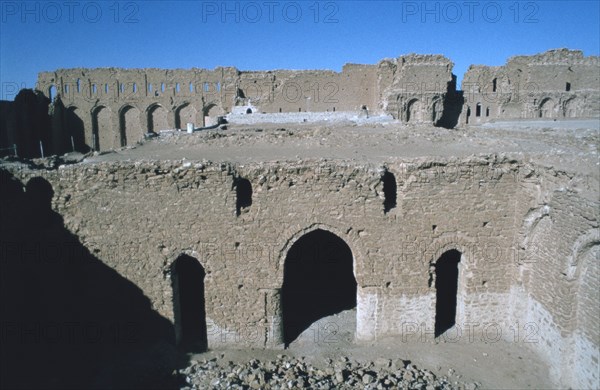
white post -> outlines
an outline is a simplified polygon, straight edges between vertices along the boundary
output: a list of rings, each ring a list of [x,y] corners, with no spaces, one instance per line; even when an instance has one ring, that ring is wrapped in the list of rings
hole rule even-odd
[[[194,124],[192,123],[187,123],[187,133],[189,133],[189,134],[193,133],[194,129]]]
[[[39,141],[40,147],[41,157],[44,158],[44,154],[42,141],[41,140]]]

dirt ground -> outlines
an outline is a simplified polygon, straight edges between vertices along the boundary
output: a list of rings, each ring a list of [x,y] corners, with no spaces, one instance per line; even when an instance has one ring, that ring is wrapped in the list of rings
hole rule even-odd
[[[430,156],[448,157],[495,153],[503,153],[517,157],[532,157],[566,166],[571,162],[584,169],[581,158],[597,156],[600,119],[551,121],[543,120],[500,122],[454,129],[447,129],[429,126],[408,126],[397,122],[367,123],[363,124],[346,121],[334,123],[319,122],[311,123],[242,125],[228,124],[226,130],[219,129],[200,131],[189,134],[184,131],[163,131],[160,136],[139,146],[129,147],[88,159],[89,161],[154,159],[163,160],[208,160],[218,162],[291,161],[301,159],[334,159],[370,162],[379,162],[395,158],[412,158]]]
[[[286,349],[215,350],[190,356],[195,360],[216,358],[224,364],[229,361],[236,363],[245,362],[255,358],[264,361],[275,360],[279,354],[305,358],[307,362],[322,369],[327,366],[327,358],[337,362],[342,356],[359,363],[367,364],[381,358],[393,360],[399,359],[410,361],[412,365],[429,370],[438,377],[445,376],[454,382],[465,383],[477,383],[481,389],[551,389],[559,387],[550,381],[548,367],[530,350],[523,345],[501,341],[494,343],[485,343],[477,340],[456,342],[428,342],[416,340],[410,341],[397,337],[386,337],[371,343],[354,343],[355,310],[349,310],[339,314],[321,319],[304,332]],[[336,324],[335,335],[331,335],[331,324]],[[328,337],[317,337],[326,333]]]
[[[282,124],[241,125],[229,124],[226,130],[211,130],[199,131],[189,134],[183,131],[164,131],[160,136],[139,145],[89,157],[84,161],[89,162],[101,161],[178,160],[244,163],[263,162],[321,160],[375,164],[420,158],[437,157],[448,158],[496,154],[523,161],[532,161],[538,164],[587,177],[589,187],[597,189],[600,167],[598,156],[600,144],[600,119],[583,120],[547,120],[507,121],[454,129],[447,129],[428,126],[409,126],[393,121],[358,123],[349,121]]]
[[[407,126],[396,122],[368,123],[360,124],[348,121],[335,123],[324,122],[293,124],[228,125],[226,130],[201,131],[190,134],[183,132],[163,132],[160,136],[141,145],[89,157],[83,160],[88,163],[99,161],[177,160],[246,163],[261,162],[322,160],[374,164],[428,157],[441,157],[446,158],[496,154],[526,162],[531,161],[539,165],[573,173],[572,187],[598,200],[600,119],[584,120],[550,120],[510,121],[453,129],[418,126]],[[272,360],[282,353],[298,357],[304,356],[316,365],[324,365],[327,358],[338,359],[341,355],[360,362],[374,361],[378,358],[404,359],[430,370],[437,375],[453,376],[462,382],[475,382],[488,389],[556,388],[558,384],[550,383],[548,368],[525,345],[500,342],[495,343],[471,342],[421,342],[389,338],[366,344],[353,343],[355,316],[351,310],[335,316],[336,323],[342,324],[334,342],[314,341],[315,329],[333,318],[323,319],[304,332],[287,350],[242,350],[212,351],[192,358],[215,357],[236,362],[252,359]]]

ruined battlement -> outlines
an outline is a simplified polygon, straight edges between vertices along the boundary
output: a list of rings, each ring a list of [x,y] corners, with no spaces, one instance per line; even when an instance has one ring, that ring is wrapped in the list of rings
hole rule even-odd
[[[53,153],[75,150],[107,150],[135,144],[143,139],[145,134],[157,133],[162,130],[183,129],[190,122],[197,128],[215,125],[219,116],[243,113],[285,114],[290,113],[353,113],[357,116],[386,115],[405,124],[430,125],[449,128],[503,119],[544,118],[600,118],[600,57],[585,57],[581,51],[558,49],[535,55],[511,57],[505,66],[491,67],[481,65],[471,66],[463,78],[462,91],[457,91],[452,61],[443,55],[410,54],[391,59],[384,59],[373,65],[345,64],[340,72],[329,70],[290,70],[246,71],[231,67],[218,67],[212,70],[195,68],[166,70],[160,69],[85,68],[63,69],[38,74],[38,89],[53,102],[51,128],[36,133],[49,133],[52,141],[48,148]],[[1,147],[10,147],[28,132],[26,118],[20,125],[11,117],[2,120]]]
[[[479,65],[470,67],[463,78],[462,87],[465,98],[465,105],[461,114],[461,123],[479,123],[502,119],[571,118],[600,117],[600,57],[584,57],[582,52],[563,49],[558,49],[531,56],[519,56],[510,58],[506,65],[493,67]]]
[[[600,56],[591,56],[585,57],[582,51],[578,50],[571,50],[564,48],[559,49],[547,50],[546,52],[533,55],[523,55],[510,57],[506,64],[535,65],[598,65],[600,60]]]

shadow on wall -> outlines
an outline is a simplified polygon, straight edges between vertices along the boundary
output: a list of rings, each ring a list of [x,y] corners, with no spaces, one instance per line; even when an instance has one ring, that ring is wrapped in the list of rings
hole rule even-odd
[[[42,178],[32,178],[25,187],[8,172],[0,169],[0,249],[0,320],[1,364],[0,388],[22,389],[41,388],[175,388],[179,385],[170,372],[186,363],[174,348],[174,334],[172,324],[153,310],[149,301],[138,287],[104,264],[84,247],[76,236],[64,227],[62,217],[51,209],[53,190],[49,182]]]
[[[446,97],[444,101],[443,113],[442,116],[436,125],[447,129],[452,129],[456,127],[458,123],[464,103],[464,95],[463,91],[456,91],[456,82],[457,80],[456,75],[452,74],[452,82],[448,85]]]
[[[79,152],[86,153],[92,150],[91,140],[91,136],[86,137],[84,130],[84,124],[82,118],[76,113],[80,110],[73,107],[65,108],[61,101],[57,101],[55,104],[55,109],[60,108],[64,114],[64,118],[61,122],[66,124],[66,129],[62,130],[66,132],[65,138],[70,142],[65,146],[64,151],[70,151],[74,150]]]
[[[15,98],[16,117],[16,125],[18,133],[17,138],[20,145],[19,154],[22,157],[36,157],[41,155],[39,143],[41,141],[46,151],[45,154],[50,154],[51,146],[51,128],[50,117],[48,114],[48,109],[50,102],[41,92],[28,89],[22,89]]]

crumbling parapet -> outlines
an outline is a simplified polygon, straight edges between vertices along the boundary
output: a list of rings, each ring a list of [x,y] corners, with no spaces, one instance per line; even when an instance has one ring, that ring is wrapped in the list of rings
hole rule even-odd
[[[506,65],[498,67],[471,66],[463,78],[462,91],[456,91],[456,78],[452,73],[453,63],[445,56],[411,54],[392,59],[384,59],[376,65],[345,64],[341,72],[326,70],[303,70],[241,71],[231,67],[219,67],[212,70],[200,69],[180,70],[102,68],[98,69],[66,69],[39,73],[38,88],[51,99],[59,96],[64,108],[61,139],[56,141],[56,145],[71,145],[70,137],[84,140],[80,149],[106,150],[134,144],[143,139],[145,134],[171,129],[183,129],[188,122],[203,126],[215,124],[217,117],[243,110],[247,113],[355,112],[359,115],[391,115],[402,123],[429,124],[451,128],[458,124],[472,124],[502,119],[600,117],[600,57],[584,57],[582,52],[559,49],[532,56],[520,56],[509,59]]]
[[[444,103],[449,86],[453,80],[452,70],[453,64],[449,59],[440,55],[423,55],[411,54],[391,60],[384,60],[379,63],[381,83],[379,87],[382,91],[382,105],[385,111],[401,121],[407,123],[419,123],[438,124],[443,115]]]
[[[506,65],[497,67],[479,66],[471,66],[465,75],[462,84],[466,107],[462,114],[461,123],[466,124],[478,123],[501,119],[526,119],[545,118],[546,119],[600,117],[600,57],[594,56],[584,57],[581,51],[558,49],[531,56],[519,56],[510,58]]]

